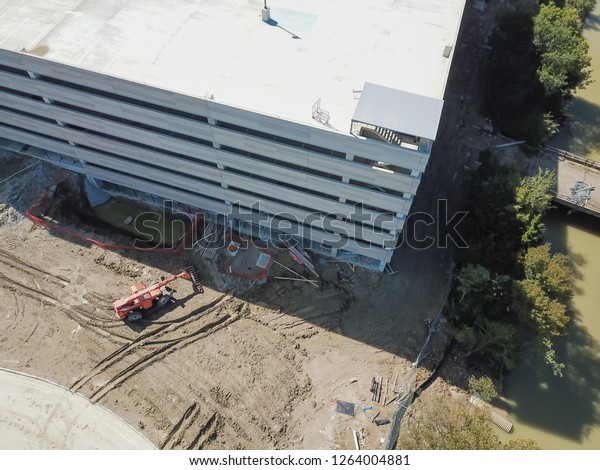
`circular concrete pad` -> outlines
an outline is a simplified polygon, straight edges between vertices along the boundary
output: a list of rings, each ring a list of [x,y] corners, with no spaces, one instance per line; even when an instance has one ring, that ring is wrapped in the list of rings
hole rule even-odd
[[[97,404],[56,384],[30,376],[0,368],[0,449],[155,449],[145,437],[114,414]]]

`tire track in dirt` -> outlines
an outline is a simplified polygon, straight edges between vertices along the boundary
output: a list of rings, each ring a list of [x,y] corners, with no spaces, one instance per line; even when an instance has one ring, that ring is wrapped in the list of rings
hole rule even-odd
[[[215,410],[208,419],[200,428],[192,442],[187,446],[187,450],[200,450],[204,448],[209,442],[217,437],[218,429],[220,424],[218,418],[218,414]]]
[[[146,333],[142,334],[113,352],[99,362],[91,369],[89,373],[72,384],[70,388],[74,391],[80,390],[85,384],[98,375],[104,372],[119,362],[132,353],[136,348],[154,344],[148,340],[152,338],[159,338],[168,333],[184,327],[198,319],[198,315],[202,313],[209,313],[223,303],[227,301],[230,297],[226,295],[221,295],[210,303],[182,317],[166,322]],[[169,343],[168,340],[162,343]],[[160,341],[155,344],[161,344]],[[150,321],[149,325],[153,326]]]
[[[176,383],[183,383],[187,380],[192,385],[176,398],[169,395],[171,400],[182,402],[191,399],[204,403],[205,415],[212,411],[218,413],[216,423],[210,429],[202,430],[196,444],[192,443],[186,448],[202,448],[215,445],[219,448],[218,442],[243,442],[243,448],[261,448],[272,445],[276,448],[287,438],[285,416],[297,400],[301,400],[309,391],[310,383],[296,361],[293,345],[286,347],[287,338],[272,331],[267,344],[254,345],[253,341],[247,342],[245,348],[246,357],[253,356],[239,372],[234,365],[239,362],[227,353],[221,356],[217,341],[213,347],[214,356],[210,357],[200,350],[185,361],[185,366],[176,361],[163,361],[157,371],[162,376],[169,377]],[[237,344],[242,331],[252,335],[257,335],[256,327],[267,330],[267,326],[259,324],[248,316],[239,319],[243,324],[225,335]],[[270,370],[278,370],[279,374],[272,377],[270,373],[255,375],[253,364],[262,363],[264,359],[253,354],[253,348],[258,348],[262,351],[268,351],[265,355],[279,363]],[[278,412],[272,412],[270,407],[264,409],[264,400],[268,396],[277,401]],[[179,448],[185,448],[187,440],[182,440]],[[269,392],[269,387],[274,387],[277,393]],[[189,429],[186,433],[186,437],[192,434],[193,430]],[[238,332],[237,341],[234,331]],[[165,393],[170,389],[166,387]]]
[[[74,311],[85,319],[85,321],[95,325],[102,325],[106,327],[119,327],[123,324],[120,320],[113,318],[108,319],[100,317],[79,307],[73,306],[57,298],[46,290],[43,290],[38,281],[44,281],[58,286],[63,288],[71,284],[69,280],[61,276],[55,275],[37,267],[22,261],[18,258],[10,254],[0,250],[0,262],[7,266],[27,275],[35,282],[36,288],[26,286],[21,282],[13,280],[13,283],[17,283],[28,288],[31,291],[36,291],[44,296],[47,299],[41,299]],[[101,303],[106,304],[112,309],[112,304],[108,302],[98,294],[90,292],[86,294],[92,297],[93,301],[90,303],[94,305]],[[4,278],[12,280],[5,273]],[[51,288],[50,291],[56,290]]]
[[[250,448],[257,448],[261,446],[260,440],[256,441],[255,437],[262,435],[264,429],[268,427],[265,419],[258,414],[249,419],[243,419],[239,405],[243,403],[243,408],[248,409],[247,404],[237,395],[231,404],[229,398],[225,399],[215,395],[226,393],[222,387],[223,379],[216,382],[213,376],[202,374],[202,386],[197,381],[193,387],[193,396],[203,403],[204,409],[213,414],[218,423],[208,422],[200,428],[193,440],[205,445],[215,436],[219,428],[229,428],[232,436],[243,442],[250,445]],[[164,363],[164,367],[172,373],[176,372]],[[234,401],[237,406],[231,406]]]
[[[177,450],[181,449],[194,450],[201,450],[207,443],[216,438],[220,424],[218,419],[219,415],[217,411],[213,411],[208,417],[193,434],[190,432],[202,414],[202,408],[197,402],[193,402],[184,412],[182,416],[172,428],[167,436],[159,447],[160,450]]]
[[[0,262],[26,273],[35,276],[39,276],[41,273],[45,278],[44,280],[63,286],[70,284],[69,280],[60,276],[52,274],[46,271],[24,262],[15,256],[0,250]]]
[[[122,341],[129,341],[130,338],[117,334],[106,331],[104,328],[108,328],[122,326],[122,322],[118,320],[96,320],[87,312],[83,310],[65,303],[46,292],[39,289],[27,286],[0,273],[0,281],[6,288],[16,290],[26,296],[58,308],[64,311],[72,320],[83,324],[101,336],[108,337]]]
[[[14,309],[6,309],[7,301],[4,302],[4,307],[6,310],[2,311],[3,318],[0,319],[8,324],[4,328],[7,329],[11,326],[18,323],[21,316],[23,312],[23,306],[19,295],[12,291],[10,292],[14,300]]]
[[[188,407],[180,419],[173,427],[163,442],[159,447],[159,449],[176,449],[181,443],[186,430],[188,428],[194,423],[196,419],[201,414],[201,409],[195,401],[190,407]]]
[[[111,379],[91,394],[89,398],[93,401],[98,401],[111,391],[119,386],[128,379],[142,371],[150,365],[172,353],[190,344],[198,339],[205,337],[224,327],[225,327],[238,320],[240,316],[233,316],[230,314],[225,314],[224,316],[214,321],[204,325],[197,330],[187,335],[170,340],[159,342],[165,345],[145,355],[113,376]]]

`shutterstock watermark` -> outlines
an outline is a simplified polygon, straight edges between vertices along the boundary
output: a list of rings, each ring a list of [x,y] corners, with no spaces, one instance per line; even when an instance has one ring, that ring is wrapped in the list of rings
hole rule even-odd
[[[132,223],[139,236],[134,242],[134,246],[157,248],[164,246],[164,233],[186,233],[192,225],[197,227],[182,240],[185,250],[197,245],[215,248],[225,248],[231,239],[227,236],[230,231],[237,232],[236,240],[241,243],[241,248],[247,247],[259,233],[261,237],[276,241],[296,244],[300,239],[310,249],[310,241],[319,241],[323,247],[352,251],[352,246],[357,243],[363,247],[380,248],[395,248],[405,244],[414,250],[425,250],[431,248],[451,248],[467,249],[468,245],[460,232],[460,225],[469,213],[465,211],[449,212],[447,200],[439,199],[434,212],[414,212],[404,219],[392,213],[379,213],[363,208],[359,203],[348,213],[328,213],[303,211],[268,214],[263,208],[267,205],[257,201],[249,208],[236,203],[232,204],[229,214],[219,214],[219,219],[226,221],[225,231],[207,231],[210,222],[201,214],[191,215],[185,212],[173,211],[173,202],[167,201],[160,210],[139,214]],[[253,232],[251,236],[243,232]]]
[[[458,211],[450,212],[448,209],[448,201],[440,198],[437,202],[436,213],[432,214],[425,212],[414,212],[408,216],[406,222],[400,242],[399,246],[403,243],[416,250],[425,250],[431,248],[444,248],[455,247],[461,249],[466,249],[470,247],[460,233],[459,226],[468,215],[468,211]]]

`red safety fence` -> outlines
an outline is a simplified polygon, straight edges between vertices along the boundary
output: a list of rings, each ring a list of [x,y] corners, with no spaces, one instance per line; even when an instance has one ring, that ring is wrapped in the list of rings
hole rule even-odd
[[[125,245],[112,244],[99,241],[72,230],[43,219],[33,213],[35,210],[39,209],[46,200],[49,194],[55,189],[62,174],[62,169],[58,169],[50,183],[39,198],[26,212],[26,216],[34,223],[51,231],[59,233],[73,239],[85,242],[105,249],[114,250],[128,250],[159,253],[177,255],[183,251],[189,238],[195,232],[198,222],[198,218],[195,218],[190,228],[176,247],[170,248],[148,248]]]

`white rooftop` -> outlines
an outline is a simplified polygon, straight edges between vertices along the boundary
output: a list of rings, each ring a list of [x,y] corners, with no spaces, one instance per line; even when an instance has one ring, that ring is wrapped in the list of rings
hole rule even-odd
[[[452,57],[443,57],[447,45],[455,46],[465,0],[267,0],[272,21],[268,24],[261,20],[262,0],[0,0],[0,48],[42,56],[48,59],[200,97],[213,97],[216,101],[318,126],[322,125],[312,119],[312,105],[320,98],[322,109],[330,113],[330,125],[348,133],[361,90],[366,82],[440,99],[443,95]]]

